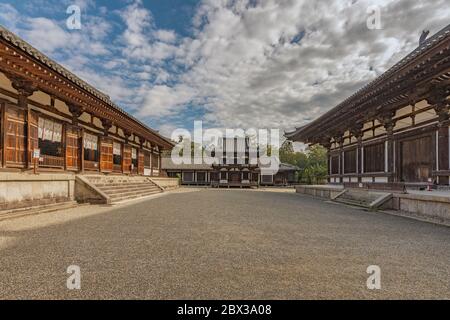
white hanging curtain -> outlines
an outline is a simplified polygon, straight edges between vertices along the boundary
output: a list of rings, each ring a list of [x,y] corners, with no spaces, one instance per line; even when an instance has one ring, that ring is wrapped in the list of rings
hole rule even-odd
[[[113,154],[116,155],[121,156],[121,144],[116,142],[113,142]]]
[[[38,137],[39,139],[43,139],[44,125],[44,118],[39,118],[38,123]]]
[[[44,119],[44,125],[43,140],[47,140],[52,141],[53,139],[54,122],[50,120],[46,119]]]
[[[86,133],[84,135],[84,148],[92,150],[97,150],[98,146],[98,138],[97,136]]]
[[[137,150],[134,148],[132,148],[132,159],[137,159]]]
[[[53,142],[61,142],[62,140],[62,124],[58,123],[55,122],[54,125],[53,138]]]

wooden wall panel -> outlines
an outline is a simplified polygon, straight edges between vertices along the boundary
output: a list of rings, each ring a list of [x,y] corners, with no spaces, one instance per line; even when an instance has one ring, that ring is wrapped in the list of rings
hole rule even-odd
[[[33,157],[33,153],[34,149],[39,149],[38,131],[38,127],[39,115],[35,112],[31,110],[29,111],[28,112],[28,133],[29,131],[28,138],[29,143],[28,146],[28,160],[31,167],[34,160]]]
[[[123,150],[123,172],[126,173],[130,173],[131,165],[131,146],[127,145],[124,145]]]
[[[70,126],[66,126],[66,165],[68,170],[80,170],[80,150],[81,142],[79,130]]]
[[[433,163],[433,145],[434,147],[432,136],[430,135],[404,141],[402,141],[400,146],[401,150],[401,180],[405,182],[426,182],[432,177]]]
[[[357,158],[356,160],[357,150],[355,149],[351,150],[349,150],[344,152],[344,173],[356,173],[357,171]]]
[[[144,175],[144,163],[145,161],[144,152],[143,150],[139,150],[138,153],[138,172],[140,175]]]
[[[12,106],[8,106],[6,110],[5,147],[5,157],[6,165],[13,167],[19,167],[23,168],[26,164],[26,134],[25,111],[24,111]]]
[[[335,175],[339,174],[339,164],[340,164],[339,160],[339,156],[337,155],[331,157],[331,174],[334,175]]]
[[[5,134],[4,130],[5,126],[4,119],[4,111],[5,107],[4,103],[0,103],[0,167],[3,167],[4,165],[4,161],[3,163],[4,157],[4,149],[5,151],[4,144],[4,138]]]
[[[101,150],[100,155],[100,170],[103,172],[112,172],[113,170],[113,142],[112,138],[102,137],[100,141],[100,146]]]
[[[363,165],[364,173],[379,173],[385,171],[385,146],[384,142],[375,144],[372,145],[364,146],[364,154]]]

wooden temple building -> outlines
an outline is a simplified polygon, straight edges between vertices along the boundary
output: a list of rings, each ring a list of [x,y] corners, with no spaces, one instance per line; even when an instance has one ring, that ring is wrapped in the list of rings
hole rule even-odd
[[[203,159],[200,159],[201,164],[196,164],[193,158],[190,164],[175,164],[170,157],[163,157],[162,164],[162,169],[166,172],[169,177],[179,177],[182,185],[198,185],[217,187],[231,187],[248,188],[262,186],[284,186],[296,184],[297,182],[295,173],[300,169],[296,167],[288,164],[280,164],[277,172],[273,174],[262,173],[259,161],[253,165],[250,160],[251,153],[250,142],[248,137],[243,138],[234,137],[221,139],[220,154],[214,154],[218,160],[216,164],[210,165],[204,163]],[[258,160],[258,151],[257,147],[254,155]]]
[[[63,196],[55,190],[65,184],[61,184],[39,196],[33,195],[31,191],[27,193],[13,181],[33,181],[42,181],[42,185],[51,186],[50,181],[61,181],[74,179],[69,175],[82,174],[99,174],[113,176],[122,176],[127,175],[157,177],[163,174],[161,170],[161,151],[173,148],[172,142],[138,120],[113,103],[111,99],[0,25],[0,187],[0,206],[6,207],[13,202],[27,201],[34,205],[35,200],[55,198],[73,198],[73,185]],[[30,176],[36,171],[40,174],[35,177]]]
[[[309,144],[319,144],[328,149],[328,181],[332,184],[341,184],[370,187],[389,188],[418,187],[430,184],[449,187],[450,170],[449,155],[449,135],[450,125],[449,116],[450,92],[450,25],[438,33],[420,43],[419,47],[383,74],[341,103],[312,122],[285,135],[288,139]]]

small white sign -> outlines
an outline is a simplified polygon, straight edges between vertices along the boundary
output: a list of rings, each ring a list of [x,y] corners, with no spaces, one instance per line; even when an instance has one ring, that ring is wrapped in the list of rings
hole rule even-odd
[[[34,149],[33,152],[33,158],[35,159],[39,159],[40,157],[40,149]]]

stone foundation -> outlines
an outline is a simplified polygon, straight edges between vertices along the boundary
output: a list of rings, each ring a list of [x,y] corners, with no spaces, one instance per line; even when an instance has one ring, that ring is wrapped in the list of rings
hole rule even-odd
[[[7,210],[24,208],[65,202],[74,200],[74,196],[75,176],[70,174],[46,174],[42,173],[37,175],[25,173],[0,173],[0,210]]]
[[[414,218],[423,218],[426,220],[445,225],[450,225],[450,196],[429,194],[399,193],[392,193],[392,198],[380,207],[381,210],[393,210],[398,212],[402,215]],[[296,186],[296,192],[298,193],[305,194],[328,200],[332,200],[344,190],[343,187],[330,185],[318,186],[311,186]]]

